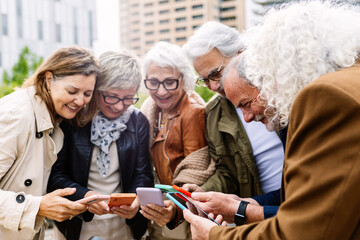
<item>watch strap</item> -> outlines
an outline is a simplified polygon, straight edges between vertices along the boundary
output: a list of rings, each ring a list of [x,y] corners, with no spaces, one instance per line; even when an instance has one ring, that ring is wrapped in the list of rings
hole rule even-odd
[[[246,208],[249,203],[250,202],[244,201],[240,201],[240,202],[237,213],[235,214],[234,221],[236,225],[237,226],[244,225],[246,221],[246,217],[245,214]]]

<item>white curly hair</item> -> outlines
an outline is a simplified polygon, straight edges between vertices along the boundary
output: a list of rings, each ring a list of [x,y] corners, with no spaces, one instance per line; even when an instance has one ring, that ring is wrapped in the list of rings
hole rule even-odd
[[[249,82],[260,90],[259,98],[268,103],[264,114],[272,121],[278,120],[282,128],[288,124],[291,107],[296,96],[306,85],[320,77],[321,75],[354,65],[359,56],[360,50],[360,8],[353,5],[349,2],[340,4],[334,1],[303,1],[295,4],[285,4],[278,10],[269,11],[264,20],[263,25],[255,27],[249,31],[251,38],[246,50],[242,54],[243,59],[238,62],[237,69],[240,76],[246,77]]]

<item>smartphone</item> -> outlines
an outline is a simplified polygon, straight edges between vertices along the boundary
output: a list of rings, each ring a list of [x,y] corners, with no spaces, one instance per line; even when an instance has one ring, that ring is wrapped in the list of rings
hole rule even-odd
[[[136,190],[138,198],[139,198],[140,205],[143,206],[149,203],[152,203],[163,207],[164,205],[163,198],[161,190],[157,188],[147,187],[138,187]]]
[[[191,197],[191,193],[175,185],[172,185],[173,188],[177,191],[181,193],[187,195],[185,196]]]
[[[137,195],[134,193],[114,193],[110,195],[110,198],[108,202],[108,206],[111,207],[125,205],[131,205],[132,203],[135,199]]]
[[[203,213],[207,218],[211,220],[218,225],[221,226],[221,224],[211,217],[204,211],[198,206],[188,197],[181,193],[169,192],[166,195],[167,199],[168,198],[176,204],[181,210],[187,209],[186,201],[187,202],[191,204]]]
[[[101,201],[108,200],[110,197],[110,195],[91,195],[91,196],[77,200],[76,202],[79,203],[86,204],[90,205]]]

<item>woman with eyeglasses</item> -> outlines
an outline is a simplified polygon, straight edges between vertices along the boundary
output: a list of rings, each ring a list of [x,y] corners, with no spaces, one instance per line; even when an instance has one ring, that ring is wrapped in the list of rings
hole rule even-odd
[[[19,239],[24,240],[43,239],[47,225],[45,217],[59,221],[67,219],[86,211],[86,205],[70,201],[63,197],[75,193],[73,188],[62,189],[46,194],[46,187],[50,171],[57,158],[57,154],[63,146],[64,135],[59,126],[59,122],[70,121],[76,126],[81,126],[94,116],[96,108],[95,102],[91,99],[96,88],[96,82],[99,72],[98,62],[89,50],[78,47],[65,47],[56,51],[45,61],[41,64],[33,75],[24,82],[23,86],[0,100],[0,239]]]
[[[49,180],[48,191],[71,186],[77,189],[71,200],[76,200],[93,195],[102,194],[109,195],[113,193],[135,193],[137,187],[146,187],[153,186],[153,179],[150,156],[148,147],[149,137],[149,124],[145,116],[133,106],[138,100],[136,94],[142,79],[140,65],[136,57],[127,51],[107,52],[100,56],[100,76],[96,95],[99,111],[89,124],[82,128],[75,129],[68,125],[61,125],[65,135],[64,147],[58,156],[59,160],[53,167]],[[56,222],[57,230],[55,230],[56,239],[89,239],[94,236],[109,240],[116,239],[140,239],[147,229],[147,220],[139,212],[139,203],[136,199],[130,206],[125,206],[109,208],[105,201],[89,205],[88,211],[84,212],[80,218],[75,218],[62,222]]]
[[[202,98],[198,94],[193,91],[196,79],[192,66],[181,48],[177,46],[164,42],[159,42],[146,54],[144,62],[144,68],[145,76],[144,85],[149,90],[150,97],[146,99],[141,108],[141,110],[149,120],[150,124],[150,152],[155,168],[156,173],[155,175],[157,183],[172,185],[177,168],[182,161],[192,153],[203,148],[207,145],[205,137],[205,104]],[[154,221],[150,235],[150,239],[164,239],[162,231],[160,227],[166,226],[171,229],[177,226],[181,213],[174,203],[169,200],[165,200],[165,208],[152,204],[141,206],[141,213],[147,218]]]

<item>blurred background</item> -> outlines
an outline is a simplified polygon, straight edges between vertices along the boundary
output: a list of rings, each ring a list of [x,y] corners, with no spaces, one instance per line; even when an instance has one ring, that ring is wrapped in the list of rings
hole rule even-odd
[[[120,48],[128,48],[141,58],[157,41],[165,41],[182,46],[198,26],[207,21],[212,20],[219,21],[240,31],[261,22],[263,14],[272,7],[277,7],[284,2],[288,2],[292,0],[0,0],[0,97],[12,92],[15,87],[21,85],[24,79],[31,75],[40,63],[58,48],[71,45],[77,45],[92,49],[96,56],[108,50],[116,50]],[[197,87],[196,91],[207,101],[214,94],[206,88]],[[146,95],[140,94],[141,101],[137,103],[139,107]],[[360,0],[353,0],[354,4],[359,4]]]

